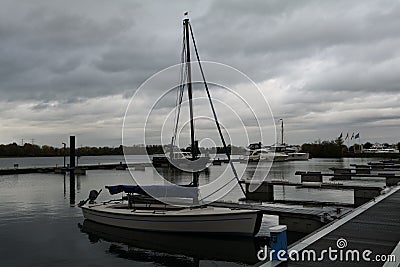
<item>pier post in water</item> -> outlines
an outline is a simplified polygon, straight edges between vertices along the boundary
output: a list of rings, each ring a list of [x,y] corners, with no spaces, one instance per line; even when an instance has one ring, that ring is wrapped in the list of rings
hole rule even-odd
[[[73,169],[74,169],[76,165],[75,164],[75,136],[70,136],[70,168]]]
[[[70,170],[69,168],[70,174],[70,204],[73,205],[75,204],[75,136],[70,136]]]

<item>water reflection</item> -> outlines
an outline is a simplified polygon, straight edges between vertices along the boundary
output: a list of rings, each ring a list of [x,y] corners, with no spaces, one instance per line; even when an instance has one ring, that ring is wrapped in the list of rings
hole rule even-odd
[[[78,193],[80,192],[81,188],[81,175],[76,175],[76,189]]]
[[[81,190],[81,175],[75,175],[74,169],[69,172],[70,186],[69,184],[70,194],[70,205],[73,206],[75,205],[76,199],[76,193],[78,193],[79,194]],[[66,174],[64,174],[63,184],[63,188],[64,198],[66,198]]]
[[[177,184],[187,184],[191,182],[192,180],[192,173],[186,172],[180,170],[175,168],[163,167],[155,167],[154,171],[158,172],[162,177],[172,183]],[[207,168],[200,172],[199,175],[199,182],[200,180],[202,184],[208,184],[210,181],[210,170],[211,169]]]
[[[64,172],[63,177],[63,194],[65,200],[66,198],[66,175]]]
[[[70,172],[70,205],[73,206],[74,206],[75,202],[75,176],[73,168]]]
[[[206,260],[211,261],[221,261],[249,265],[253,265],[258,263],[257,254],[260,248],[268,243],[267,238],[255,237],[256,238],[242,237],[219,237],[198,235],[162,233],[138,231],[114,227],[96,223],[88,220],[84,220],[83,225],[79,224],[81,231],[87,234],[90,242],[95,244],[101,240],[110,242],[110,246],[106,252],[114,255],[118,257],[136,261],[158,263],[164,266],[199,266],[200,261]]]
[[[89,234],[82,233],[76,228],[77,223],[83,221],[81,210],[75,207],[71,208],[69,203],[86,199],[90,190],[104,188],[105,185],[134,183],[128,171],[100,170],[89,170],[86,176],[80,176],[81,192],[75,190],[70,197],[69,174],[25,174],[0,176],[0,235],[4,242],[0,249],[0,266],[29,266],[33,264],[40,266],[52,266],[56,261],[58,266],[93,266],[102,265],[159,266],[163,265],[178,266],[202,265],[227,266],[246,264],[250,265],[256,262],[257,238],[255,247],[249,249],[248,241],[229,241],[230,245],[213,238],[204,238],[209,241],[201,242],[202,238],[191,237],[186,241],[180,241],[179,237],[173,236],[165,240],[138,233],[129,235],[124,233],[121,238],[128,237],[128,241],[105,238],[95,232],[90,234],[93,242],[102,241],[91,245],[88,240]],[[362,164],[379,159],[364,158],[366,159],[314,159],[307,161],[274,163],[268,179],[278,178],[282,176],[292,182],[300,181],[299,177],[294,175],[295,171],[328,171],[330,167],[345,167],[353,163]],[[301,191],[291,187],[275,187],[274,194],[278,199],[297,199],[335,201],[352,201],[353,197],[351,193],[336,190],[330,193],[325,190]],[[62,158],[18,158],[19,166],[54,166],[62,163]],[[109,156],[105,157],[86,157],[81,160],[89,164],[121,162],[121,157]],[[202,186],[206,183],[208,178],[211,183],[226,168],[227,164],[220,166],[211,166],[209,176],[200,176]],[[277,217],[265,215],[260,232],[264,236],[268,234],[268,227],[276,225],[278,221]],[[236,201],[242,196],[240,189],[235,187],[224,199]],[[183,184],[191,181],[191,174],[181,174],[181,177],[171,175],[177,183]],[[145,171],[137,171],[136,174],[145,176],[151,183],[154,176],[153,170],[147,167]],[[98,198],[100,202],[110,200],[110,195],[104,191]],[[0,165],[7,167],[9,161],[11,168],[16,160],[1,159]],[[301,237],[288,232],[288,244]],[[368,181],[362,184],[379,185],[383,183]],[[135,162],[145,162],[141,157],[134,157]],[[106,235],[110,233],[108,229],[102,232]],[[146,256],[148,263],[136,259],[146,260]],[[78,188],[78,180],[74,185]],[[243,178],[250,174],[244,173]],[[277,172],[279,177],[273,176]],[[238,164],[238,170],[242,165]],[[129,260],[117,260],[124,258]]]

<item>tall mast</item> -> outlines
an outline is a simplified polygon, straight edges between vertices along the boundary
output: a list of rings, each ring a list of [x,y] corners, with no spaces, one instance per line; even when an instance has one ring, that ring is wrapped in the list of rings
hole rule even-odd
[[[195,143],[195,138],[193,112],[192,93],[191,72],[191,63],[190,50],[189,39],[190,41],[189,34],[189,19],[185,17],[184,22],[185,31],[186,51],[186,56],[187,78],[188,93],[189,103],[190,120],[191,140],[191,150],[192,160],[196,160],[197,156],[196,154],[197,150]],[[193,186],[198,186],[198,174],[197,172],[193,172]]]
[[[284,145],[284,132],[283,119],[279,119],[281,120],[281,144]]]

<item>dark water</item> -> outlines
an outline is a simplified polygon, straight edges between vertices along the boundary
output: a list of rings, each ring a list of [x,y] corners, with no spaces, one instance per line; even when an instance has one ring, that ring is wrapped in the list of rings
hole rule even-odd
[[[104,188],[105,185],[121,183],[131,184],[132,180],[128,171],[102,170],[87,171],[87,176],[76,176],[74,188],[70,188],[70,177],[54,174],[36,174],[0,176],[0,266],[169,266],[232,266],[253,265],[257,263],[256,253],[268,240],[268,227],[277,224],[276,216],[264,216],[260,237],[254,238],[225,238],[147,233],[117,229],[84,221],[80,209],[73,204],[87,197],[89,190]],[[285,162],[273,164],[269,178],[283,178],[297,182],[294,172],[298,170],[328,171],[329,167],[345,167],[352,163],[367,163],[370,159],[314,159],[304,162]],[[352,193],[334,190],[330,191],[286,189],[277,187],[275,194],[278,199],[319,199],[329,201],[352,202]],[[23,159],[0,159],[0,166],[5,167],[16,161],[22,166],[52,166],[62,163],[62,158],[25,158]],[[124,159],[117,156],[108,157],[83,157],[79,160],[83,163],[118,162]],[[212,166],[209,174],[200,176],[201,184],[212,181],[215,175],[219,175],[226,166]],[[239,188],[235,187],[224,199],[236,200],[242,196]],[[177,183],[189,181],[191,176],[182,175],[173,177]],[[154,171],[147,168],[139,175],[152,176]],[[139,156],[133,156],[130,161],[138,162],[144,159]],[[98,197],[102,200],[109,199],[108,195],[104,192]],[[369,183],[383,184],[382,180]],[[252,174],[249,172],[244,172],[244,176]]]

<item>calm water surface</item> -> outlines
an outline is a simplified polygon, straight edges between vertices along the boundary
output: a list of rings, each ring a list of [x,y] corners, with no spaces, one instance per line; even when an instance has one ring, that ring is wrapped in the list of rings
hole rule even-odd
[[[76,177],[75,189],[70,187],[70,176],[51,174],[36,174],[0,176],[0,266],[171,266],[232,266],[255,265],[257,261],[256,254],[259,248],[268,242],[268,227],[277,224],[277,216],[264,216],[262,227],[258,238],[224,238],[147,233],[117,229],[84,221],[80,209],[75,206],[80,200],[85,199],[91,189],[99,189],[112,184],[133,184],[128,171],[103,170],[87,171],[87,175]],[[291,181],[299,181],[294,172],[300,170],[327,171],[331,167],[347,167],[351,163],[367,163],[372,159],[313,159],[309,161],[275,163],[272,167],[268,179],[287,179]],[[340,201],[340,202],[352,203],[352,192],[335,190],[325,191],[275,187],[275,197],[281,199]],[[64,160],[60,158],[24,158],[0,159],[0,168],[12,167],[15,162],[21,167],[30,166],[47,166],[62,165]],[[112,163],[124,161],[121,156],[105,156],[101,157],[80,157],[80,164]],[[224,171],[226,165],[212,166],[209,174],[201,174],[200,179],[201,184],[211,182]],[[239,188],[235,187],[224,199],[237,201],[242,196]],[[175,182],[184,183],[190,180],[190,176],[166,174]],[[155,172],[147,167],[145,171],[135,173],[151,178]],[[130,156],[129,162],[140,162],[144,160],[144,156]],[[100,201],[109,199],[108,193],[104,192],[99,196]],[[242,173],[244,177],[252,175],[252,170],[249,168]],[[383,181],[368,182],[375,185],[382,185]],[[243,168],[238,164],[238,169]]]

